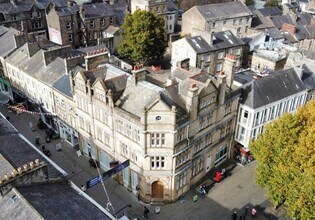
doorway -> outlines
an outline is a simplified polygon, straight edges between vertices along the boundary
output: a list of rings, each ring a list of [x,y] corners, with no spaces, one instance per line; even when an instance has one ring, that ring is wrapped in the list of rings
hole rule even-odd
[[[151,197],[154,198],[158,198],[162,199],[163,197],[163,191],[164,187],[162,182],[158,181],[156,181],[152,183],[152,190]]]

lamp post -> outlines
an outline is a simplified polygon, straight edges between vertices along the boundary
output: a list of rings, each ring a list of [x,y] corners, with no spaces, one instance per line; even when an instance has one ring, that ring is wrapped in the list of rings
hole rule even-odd
[[[114,215],[115,216],[124,209],[128,207],[130,208],[132,206],[129,204],[127,205],[126,205],[116,212]]]

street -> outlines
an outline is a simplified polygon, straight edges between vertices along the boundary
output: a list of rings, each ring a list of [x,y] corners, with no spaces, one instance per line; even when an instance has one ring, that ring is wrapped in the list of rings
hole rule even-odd
[[[209,191],[205,197],[199,197],[198,202],[193,202],[193,196],[197,194],[196,189],[191,189],[183,198],[172,204],[161,205],[161,211],[158,215],[154,213],[155,206],[138,202],[137,198],[126,189],[111,178],[106,180],[105,184],[111,203],[114,207],[114,211],[110,210],[112,214],[124,207],[126,207],[116,215],[120,218],[125,212],[131,219],[136,218],[143,219],[143,213],[144,205],[150,209],[149,219],[223,219],[232,219],[231,214],[235,211],[242,214],[246,206],[255,207],[259,213],[255,219],[278,219],[271,216],[267,216],[266,209],[268,202],[263,190],[257,187],[254,182],[254,169],[257,162],[252,162],[244,167],[238,166],[232,171],[232,175],[216,185]],[[52,160],[68,173],[67,179],[73,182],[79,187],[97,175],[97,170],[89,165],[88,159],[84,156],[78,157],[74,148],[73,148],[64,141],[57,139],[49,143],[45,143],[46,148],[49,149],[52,154],[50,158]],[[45,131],[37,129],[33,133],[28,125],[31,121],[35,126],[39,116],[27,113],[23,113],[19,115],[9,111],[3,104],[0,108],[1,113],[5,116],[10,116],[10,121],[30,142],[34,143],[36,136],[40,137],[42,144],[45,136]],[[89,189],[85,192],[104,207],[108,207],[108,201],[102,185],[100,184]],[[55,145],[61,142],[62,151],[55,151]],[[245,219],[252,219],[248,217]],[[38,148],[41,149],[39,144]]]

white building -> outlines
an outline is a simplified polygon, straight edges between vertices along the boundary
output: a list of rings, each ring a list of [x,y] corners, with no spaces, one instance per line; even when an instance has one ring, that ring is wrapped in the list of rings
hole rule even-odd
[[[295,112],[297,108],[304,105],[307,99],[307,91],[298,73],[293,69],[287,69],[289,70],[280,71],[261,78],[257,78],[242,87],[242,93],[238,110],[236,129],[235,140],[244,147],[246,151],[249,151],[249,143],[251,139],[257,139],[258,135],[263,132],[264,126],[268,123],[288,112],[291,113]]]

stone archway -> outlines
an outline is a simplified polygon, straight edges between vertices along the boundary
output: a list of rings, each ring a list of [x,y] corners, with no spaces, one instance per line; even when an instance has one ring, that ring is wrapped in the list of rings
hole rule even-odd
[[[152,183],[152,188],[151,186],[152,191],[151,194],[151,198],[154,198],[163,199],[163,195],[164,187],[163,183],[160,181],[156,181]]]

